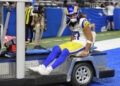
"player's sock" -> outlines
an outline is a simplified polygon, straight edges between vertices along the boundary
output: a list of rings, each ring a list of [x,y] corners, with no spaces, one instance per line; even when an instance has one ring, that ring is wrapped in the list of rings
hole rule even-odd
[[[54,46],[56,47],[53,47],[52,51],[48,56],[44,63],[42,64],[45,65],[47,67],[58,55],[59,54],[61,53],[61,48],[58,46]]]
[[[62,52],[61,54],[55,62],[53,63],[52,68],[54,69],[60,65],[66,60],[67,56],[71,55],[70,54],[68,50],[68,49],[65,48]]]

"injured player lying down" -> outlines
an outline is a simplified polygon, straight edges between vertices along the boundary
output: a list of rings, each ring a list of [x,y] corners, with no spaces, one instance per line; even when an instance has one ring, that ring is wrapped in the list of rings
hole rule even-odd
[[[67,17],[66,22],[67,24],[70,28],[72,32],[72,40],[68,42],[62,44],[58,46],[54,46],[51,53],[48,56],[44,63],[39,65],[40,66],[34,67],[29,67],[28,69],[32,71],[37,72],[41,75],[48,75],[56,68],[65,62],[66,58],[70,55],[74,54],[74,55],[83,57],[88,56],[89,52],[89,50],[91,47],[94,41],[95,36],[95,32],[91,32],[91,30],[89,26],[89,23],[86,18],[80,18],[79,14],[79,10],[76,6],[72,5],[70,6],[68,6],[66,10],[66,15]],[[51,66],[50,64],[56,59],[56,60]],[[57,59],[58,54],[59,56]]]

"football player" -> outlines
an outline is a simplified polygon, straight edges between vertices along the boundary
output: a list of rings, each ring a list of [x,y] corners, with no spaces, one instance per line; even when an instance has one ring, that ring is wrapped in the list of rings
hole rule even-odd
[[[55,68],[59,66],[63,63],[64,63],[66,59],[68,56],[73,54],[79,56],[84,57],[88,56],[89,52],[90,49],[92,44],[93,44],[93,36],[91,32],[91,29],[90,29],[88,20],[85,18],[80,18],[79,14],[79,10],[76,6],[73,5],[69,6],[68,6],[66,10],[66,15],[67,17],[66,22],[70,29],[71,29],[72,33],[72,37],[71,41],[64,43],[58,46],[53,47],[52,51],[48,56],[44,63],[36,67],[33,67],[27,68],[32,71],[37,72],[42,75],[49,75]],[[50,64],[56,59],[56,60],[51,66]],[[59,56],[57,59],[58,54]]]

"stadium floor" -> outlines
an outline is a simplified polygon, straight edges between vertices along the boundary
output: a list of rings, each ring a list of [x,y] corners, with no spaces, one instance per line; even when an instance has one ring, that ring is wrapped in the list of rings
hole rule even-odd
[[[108,67],[115,70],[115,76],[111,78],[107,78],[96,80],[93,81],[90,86],[120,86],[120,48],[117,48],[113,49],[104,51],[107,52],[107,67]]]

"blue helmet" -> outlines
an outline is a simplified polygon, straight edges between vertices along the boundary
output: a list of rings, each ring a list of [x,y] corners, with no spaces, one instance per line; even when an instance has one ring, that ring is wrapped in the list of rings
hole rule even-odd
[[[77,22],[79,18],[79,10],[77,6],[71,5],[67,7],[66,12],[67,20],[70,20],[72,22]],[[70,16],[75,14],[76,14],[77,14],[76,18],[72,19],[70,19]]]

